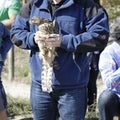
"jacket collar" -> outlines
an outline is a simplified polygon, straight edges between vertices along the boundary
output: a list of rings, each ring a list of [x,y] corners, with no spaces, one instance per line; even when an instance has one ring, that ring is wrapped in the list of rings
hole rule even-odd
[[[40,9],[48,9],[48,0],[35,0],[35,2],[34,2],[36,6]],[[62,6],[58,9],[62,9],[70,6],[74,3],[74,0],[66,0],[63,4],[64,5],[60,5]]]

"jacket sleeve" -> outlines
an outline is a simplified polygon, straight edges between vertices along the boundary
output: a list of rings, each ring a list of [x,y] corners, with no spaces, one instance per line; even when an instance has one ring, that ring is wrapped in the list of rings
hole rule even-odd
[[[116,62],[113,58],[110,53],[106,52],[108,50],[106,50],[102,52],[100,56],[99,65],[99,70],[100,70],[103,82],[106,87],[112,89],[116,88],[117,89],[119,88],[120,89],[119,85],[120,87],[120,68],[116,69],[117,67],[115,66],[118,66]],[[107,55],[107,60],[106,58]]]
[[[1,32],[0,36],[2,40],[2,43],[0,49],[0,53],[2,56],[2,58],[4,61],[8,52],[12,46],[13,45],[11,40],[10,39],[10,32],[1,22],[0,24],[0,32],[1,30],[0,34]]]
[[[29,17],[31,8],[33,1],[33,0],[29,2],[24,6],[23,7],[20,12],[17,16],[13,24],[12,23],[11,35],[11,39],[14,44],[19,47],[23,49],[29,49],[27,50],[31,49],[34,49],[36,46],[33,39],[34,35],[34,33],[32,32],[30,32],[29,21]]]
[[[77,35],[78,36],[71,35],[67,35],[63,36],[63,38],[61,46],[64,49],[69,50],[73,52],[77,52],[76,51],[81,53],[86,52],[90,52],[98,50],[102,50],[107,44],[109,36],[109,26],[108,17],[106,12],[104,8],[99,6],[95,4],[90,1],[87,0],[85,11],[85,17],[84,24],[85,28],[84,32]]]

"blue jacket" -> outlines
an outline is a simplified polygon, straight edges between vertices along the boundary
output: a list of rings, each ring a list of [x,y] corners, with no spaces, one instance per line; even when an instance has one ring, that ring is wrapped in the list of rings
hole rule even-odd
[[[16,19],[13,24],[11,33],[11,37],[14,44],[23,49],[26,49],[31,50],[30,59],[30,64],[32,77],[32,81],[40,83],[41,79],[41,70],[42,62],[39,58],[38,56],[39,50],[34,41],[33,36],[34,38],[34,33],[38,30],[36,25],[29,25],[29,20],[34,16],[39,16],[50,20],[51,22],[54,18],[57,22],[59,27],[59,33],[63,35],[63,37],[61,45],[57,50],[58,55],[55,59],[58,63],[60,67],[60,69],[58,70],[54,69],[53,77],[53,81],[52,81],[54,90],[55,89],[60,89],[79,88],[87,85],[89,78],[89,69],[88,60],[85,52],[103,49],[106,45],[108,40],[109,32],[108,22],[108,18],[103,8],[101,8],[95,4],[90,0],[83,0],[80,2],[75,2],[72,0],[66,0],[62,6],[57,9],[53,17],[51,15],[48,8],[48,0],[33,0],[33,1],[27,4],[22,8],[20,13],[16,18]]]
[[[5,27],[0,21],[0,38],[1,42],[0,49],[0,53],[2,57],[3,61],[4,61],[9,50],[12,46],[13,45],[11,40],[10,39],[10,31],[6,28],[8,27]],[[3,66],[4,65],[0,64],[0,76],[1,78],[1,74]]]

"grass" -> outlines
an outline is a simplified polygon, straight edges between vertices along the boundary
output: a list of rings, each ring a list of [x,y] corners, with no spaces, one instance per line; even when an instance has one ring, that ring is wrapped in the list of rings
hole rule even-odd
[[[8,107],[7,112],[9,117],[13,117],[21,115],[24,116],[25,115],[32,114],[31,107],[29,101],[30,100],[27,100],[19,98],[14,98],[9,95],[7,95],[8,105]]]

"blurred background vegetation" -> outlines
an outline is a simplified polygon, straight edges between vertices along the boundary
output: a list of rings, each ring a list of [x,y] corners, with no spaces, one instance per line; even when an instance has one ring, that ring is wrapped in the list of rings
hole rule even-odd
[[[31,80],[29,64],[29,51],[24,50],[20,49],[15,46],[14,49],[14,59],[15,63],[13,64],[15,64],[14,73],[14,80],[20,82],[22,82],[26,84],[30,84]],[[6,95],[8,96],[8,115],[14,117],[12,116],[27,114],[31,114],[31,109],[30,105],[29,100],[24,100],[21,98],[17,98],[17,99],[10,96],[11,95]],[[108,14],[109,20],[110,22],[115,18],[120,16],[120,0],[101,0],[101,4],[106,10]],[[6,60],[3,72],[3,81],[5,78],[5,80],[9,79],[7,78],[8,76],[8,70],[7,65],[8,67],[8,61]],[[94,115],[87,115],[90,116],[85,119],[89,120],[98,120],[98,116],[93,114]],[[21,2],[21,7],[29,1],[30,0],[20,0]],[[27,120],[29,119],[25,119],[23,120]],[[14,89],[13,87],[12,89]],[[93,117],[90,117],[91,116]]]
[[[110,21],[119,16],[120,16],[120,0],[101,0],[101,4],[106,10],[108,14],[108,16]]]

